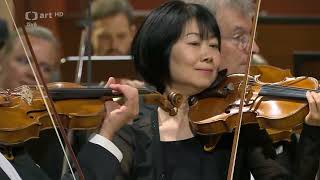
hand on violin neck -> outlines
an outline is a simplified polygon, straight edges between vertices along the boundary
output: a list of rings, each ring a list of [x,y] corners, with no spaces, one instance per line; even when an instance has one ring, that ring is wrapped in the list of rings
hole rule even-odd
[[[110,77],[108,81],[105,86],[106,87],[110,86],[108,84],[108,83],[112,83],[112,84],[116,83],[117,84],[128,85],[132,87],[139,88],[144,88],[145,86],[144,82],[139,80],[135,80],[124,78],[119,78],[115,79],[114,77]]]
[[[115,79],[111,77],[108,81],[106,85],[106,87],[112,88],[114,91],[123,94],[126,100],[124,104],[120,105],[116,102],[112,101],[106,101],[105,104],[105,116],[100,129],[100,133],[99,134],[105,137],[110,140],[112,140],[114,133],[118,131],[119,129],[130,121],[137,117],[139,110],[139,104],[138,91],[136,88],[126,85],[117,84],[115,83]]]
[[[305,123],[312,126],[320,126],[320,93],[312,92],[307,92],[306,95],[309,105],[309,112],[305,119]]]
[[[120,78],[122,79],[119,79],[119,83],[124,85],[128,85],[136,88],[141,88],[145,87],[144,83],[143,81],[135,80],[128,79],[124,78]]]

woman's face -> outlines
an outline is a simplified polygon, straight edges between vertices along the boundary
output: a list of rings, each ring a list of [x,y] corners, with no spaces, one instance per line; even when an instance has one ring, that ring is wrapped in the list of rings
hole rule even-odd
[[[186,95],[193,95],[200,92],[208,87],[216,79],[219,65],[220,63],[220,56],[218,40],[216,37],[211,36],[207,39],[201,39],[199,30],[197,22],[194,19],[186,24],[185,28],[180,37],[178,41],[173,45],[170,56],[169,68],[172,81],[168,88],[174,91],[182,93]]]
[[[4,81],[1,88],[15,88],[24,85],[36,84],[35,79],[22,46],[19,39],[15,39],[15,44],[12,50],[8,55],[4,57],[5,63],[3,66],[4,70]],[[49,42],[45,40],[36,37],[30,36],[31,44],[38,61],[40,69],[42,72],[43,77],[46,82],[48,82],[57,66],[57,60],[58,56],[56,50],[53,45]]]

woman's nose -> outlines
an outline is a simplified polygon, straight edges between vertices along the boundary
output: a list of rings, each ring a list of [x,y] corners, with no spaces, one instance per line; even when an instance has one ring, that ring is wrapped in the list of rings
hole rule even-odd
[[[206,57],[205,55],[202,59],[201,57],[201,62],[212,63],[213,61],[213,57],[208,55]]]

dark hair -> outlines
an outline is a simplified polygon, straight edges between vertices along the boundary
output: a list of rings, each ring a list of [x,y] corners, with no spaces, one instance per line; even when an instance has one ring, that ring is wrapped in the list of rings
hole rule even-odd
[[[5,21],[1,19],[0,20],[0,48],[1,50],[3,46],[8,37],[9,33],[8,34],[8,29],[6,21]]]
[[[131,53],[133,57],[136,69],[140,76],[148,83],[155,87],[161,93],[163,93],[167,84],[171,82],[169,67],[169,60],[172,47],[179,39],[185,27],[186,23],[190,21],[194,18],[198,24],[200,36],[201,39],[208,39],[210,34],[217,37],[220,47],[220,32],[216,21],[214,17],[208,9],[198,4],[191,4],[180,1],[170,1],[165,3],[151,12],[145,20],[138,31],[133,41]]]

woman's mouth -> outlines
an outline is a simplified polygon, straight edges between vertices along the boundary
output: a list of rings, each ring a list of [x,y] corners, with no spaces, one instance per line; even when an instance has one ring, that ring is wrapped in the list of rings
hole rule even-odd
[[[197,71],[203,74],[208,75],[212,75],[213,69],[207,69],[203,68],[205,69],[196,69]]]

